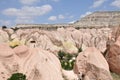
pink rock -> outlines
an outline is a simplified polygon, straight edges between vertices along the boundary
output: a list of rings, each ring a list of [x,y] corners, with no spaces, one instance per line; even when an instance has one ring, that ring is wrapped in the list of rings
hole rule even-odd
[[[52,32],[47,32],[46,34],[54,45],[59,46],[63,45],[62,44],[63,39],[64,40],[60,33],[57,31],[50,31]]]
[[[14,51],[10,48],[8,44],[4,43],[1,43],[0,46],[0,56],[3,57],[9,57],[13,55],[14,53]]]
[[[84,52],[79,53],[79,54],[76,60],[74,70],[77,75],[78,73],[78,77],[81,78],[85,78],[87,76],[89,80],[94,80],[92,79],[99,80],[112,80],[112,78],[109,71],[109,67],[107,62],[103,56],[100,52],[101,51],[99,51],[95,48],[93,47],[89,47],[91,48],[87,48]],[[84,75],[84,77],[80,77],[83,75]]]
[[[62,75],[61,69],[61,65],[57,57],[51,53],[50,53],[47,51],[37,48],[28,48],[28,47],[24,45],[18,46],[13,49],[11,49],[8,45],[4,44],[0,44],[0,74],[1,72],[0,76],[0,80],[6,80],[14,73],[22,73],[26,75],[27,80],[63,80]]]
[[[13,49],[17,56],[21,57],[25,57],[29,54],[29,50],[27,46],[23,45],[19,45],[21,46],[16,47]]]
[[[0,76],[0,80],[7,80],[9,77],[10,79],[10,77],[13,73],[17,72],[19,68],[18,67],[18,60],[19,62],[18,58],[19,59],[15,54],[15,52],[8,46],[10,45],[4,44],[0,44],[0,74],[1,72]]]
[[[19,46],[14,49],[14,50],[16,53],[20,58],[19,64],[20,66],[19,72],[26,74],[28,80],[63,80],[62,77],[61,68],[60,63],[56,56],[51,53],[48,52],[38,48],[30,48],[30,49],[25,46]],[[22,49],[23,47],[23,51]],[[18,53],[17,51],[18,49]],[[24,56],[21,56],[22,55]]]
[[[77,48],[81,48],[82,42],[83,33],[82,32],[78,30],[74,30],[71,34],[72,37],[75,43]]]
[[[65,79],[70,80],[78,80],[78,79],[77,75],[72,71],[74,70],[66,70],[62,69],[63,77],[64,75]]]
[[[82,40],[84,45],[88,47],[91,47],[91,42],[90,44],[91,40],[90,42],[92,36],[88,33],[84,33],[83,36]]]
[[[31,61],[35,61],[34,60],[37,62],[36,64],[36,68],[35,68],[39,74],[39,75],[40,76],[36,75],[37,76],[32,79],[35,80],[35,79],[34,78],[39,78],[37,79],[36,80],[63,80],[60,66],[60,63],[56,56],[51,53],[49,53],[45,51],[41,50],[43,51],[40,50],[39,49],[37,54],[39,55],[36,55],[35,59]],[[28,75],[31,76],[32,76],[32,74]],[[32,80],[31,77],[30,79]],[[33,54],[35,54],[34,52]]]
[[[107,50],[106,57],[107,60],[110,67],[110,70],[115,73],[120,74],[120,63],[119,65],[120,61],[120,36],[119,36],[116,41],[116,42],[109,46]]]
[[[9,41],[9,37],[7,33],[8,32],[6,32],[2,30],[0,30],[0,43],[4,43]]]

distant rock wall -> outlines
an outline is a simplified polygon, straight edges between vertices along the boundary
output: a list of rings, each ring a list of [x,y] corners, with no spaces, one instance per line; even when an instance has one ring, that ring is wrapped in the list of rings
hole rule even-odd
[[[73,27],[78,29],[81,28],[79,29],[84,28],[99,28],[112,27],[119,26],[120,24],[120,11],[99,11],[95,12],[91,13],[93,14],[88,15],[73,23],[69,24],[68,23],[64,24],[18,24],[13,27],[13,28],[28,29],[34,29],[36,28],[42,30],[57,30],[59,28],[64,28]]]
[[[92,27],[90,28],[94,27],[92,28],[106,27],[112,27],[120,25],[120,11],[97,11],[99,12],[95,12],[82,18],[74,23],[74,26],[77,27],[87,27],[85,28]]]

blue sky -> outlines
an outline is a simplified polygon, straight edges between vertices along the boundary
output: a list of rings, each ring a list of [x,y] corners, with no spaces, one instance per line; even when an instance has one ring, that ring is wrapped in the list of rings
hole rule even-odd
[[[1,26],[5,25],[11,27],[9,26],[14,26],[14,25],[22,23],[22,24],[26,23],[33,24],[47,24],[64,23],[71,23],[75,21],[80,19],[80,18],[85,16],[86,15],[90,14],[95,11],[109,11],[120,10],[120,0],[0,0],[0,26]]]

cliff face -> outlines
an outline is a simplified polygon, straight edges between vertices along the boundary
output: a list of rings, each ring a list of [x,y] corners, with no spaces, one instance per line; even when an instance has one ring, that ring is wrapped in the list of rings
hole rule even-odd
[[[70,27],[81,28],[99,28],[103,27],[102,28],[106,27],[110,27],[119,26],[120,24],[120,11],[96,11],[98,12],[93,12],[93,13],[88,15],[84,17],[72,24],[67,24],[69,23],[63,24],[19,24],[13,27],[24,29],[31,29],[36,28],[44,30],[57,30],[57,28],[63,28],[61,27],[66,28]]]
[[[120,11],[97,11],[99,12],[95,12],[82,18],[74,23],[74,26],[77,27],[107,27],[118,26],[120,23]]]

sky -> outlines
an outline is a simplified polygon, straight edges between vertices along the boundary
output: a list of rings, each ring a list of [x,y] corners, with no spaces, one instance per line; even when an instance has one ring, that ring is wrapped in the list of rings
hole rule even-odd
[[[68,23],[72,23],[87,15],[92,13],[96,11],[113,11],[120,10],[120,0],[0,0],[0,26],[2,26],[4,25],[9,27],[14,26],[17,24],[51,24]]]

